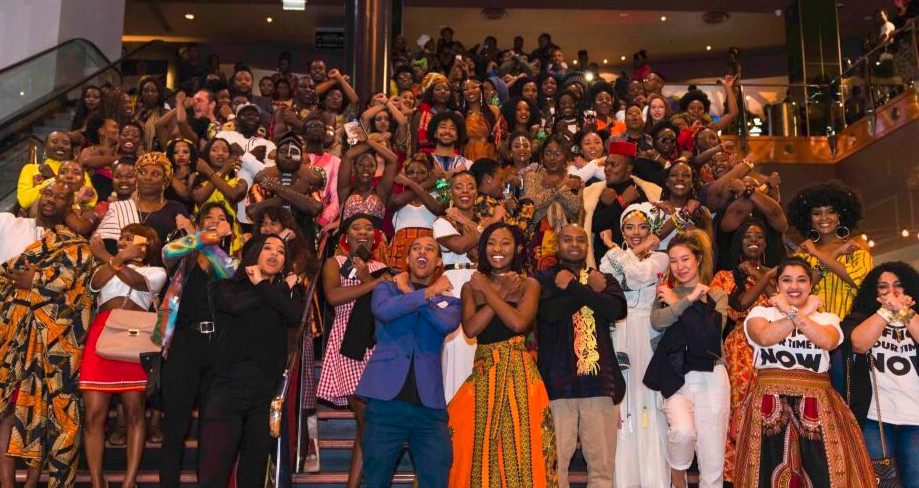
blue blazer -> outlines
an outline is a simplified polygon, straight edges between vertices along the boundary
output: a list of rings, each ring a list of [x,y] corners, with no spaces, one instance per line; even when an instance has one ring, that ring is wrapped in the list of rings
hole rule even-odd
[[[370,360],[365,368],[356,391],[357,396],[388,401],[394,399],[403,388],[413,357],[415,380],[419,396],[424,407],[445,409],[446,405],[442,379],[441,358],[444,338],[459,326],[462,316],[461,301],[454,297],[439,295],[425,301],[423,288],[405,295],[391,281],[383,281],[375,287],[372,295],[371,306],[375,321],[376,345]]]

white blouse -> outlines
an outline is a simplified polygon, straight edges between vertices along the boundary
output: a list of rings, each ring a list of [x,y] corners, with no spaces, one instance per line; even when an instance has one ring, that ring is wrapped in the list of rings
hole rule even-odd
[[[117,275],[112,277],[100,290],[95,290],[90,287],[90,291],[98,293],[96,304],[101,305],[111,300],[121,297],[126,297],[141,308],[145,310],[149,310],[153,303],[153,299],[159,292],[165,284],[167,277],[165,269],[161,267],[151,267],[131,265],[126,265],[146,278],[148,291],[141,291],[133,289],[123,282]]]

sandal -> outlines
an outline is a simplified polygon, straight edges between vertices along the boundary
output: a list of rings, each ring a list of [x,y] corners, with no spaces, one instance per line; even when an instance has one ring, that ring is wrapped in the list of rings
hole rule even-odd
[[[117,425],[110,433],[108,439],[109,444],[118,447],[126,445],[126,425]]]

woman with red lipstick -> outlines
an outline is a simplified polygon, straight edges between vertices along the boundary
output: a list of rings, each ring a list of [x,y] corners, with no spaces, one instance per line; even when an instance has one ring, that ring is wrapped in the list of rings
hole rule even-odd
[[[557,486],[558,480],[553,421],[547,392],[534,361],[525,348],[524,338],[534,325],[540,293],[540,283],[524,274],[524,239],[520,229],[499,221],[484,229],[478,244],[479,263],[469,282],[462,287],[463,325],[465,335],[476,338],[478,342],[472,374],[448,404],[449,425],[453,435],[453,461],[449,477],[451,487],[514,485],[541,488]]]
[[[756,383],[745,401],[738,435],[735,487],[780,487],[804,485],[833,488],[878,486],[861,431],[853,414],[831,385],[827,372],[830,367],[830,351],[844,342],[839,317],[832,313],[818,311],[824,304],[820,296],[812,295],[811,266],[801,258],[791,257],[777,267],[777,293],[770,298],[769,307],[757,306],[749,313],[744,324],[745,332],[752,347],[758,372]]]
[[[841,317],[848,314],[853,300],[864,278],[874,266],[870,252],[854,240],[856,227],[862,218],[862,202],[855,190],[839,181],[830,181],[805,188],[789,202],[787,209],[788,220],[805,238],[798,249],[798,255],[804,259],[819,277],[814,284],[814,293],[824,301],[824,310]],[[843,392],[845,360],[840,349],[832,353],[831,379],[838,392]]]
[[[657,299],[650,315],[651,326],[664,332],[653,354],[644,378],[644,384],[664,396],[663,408],[668,421],[668,460],[671,470],[671,485],[680,488],[687,488],[686,472],[695,456],[699,467],[699,487],[704,488],[720,487],[723,483],[724,449],[728,426],[730,388],[728,376],[722,359],[721,338],[727,319],[728,297],[722,290],[710,289],[713,262],[711,242],[703,231],[694,229],[674,236],[668,247],[670,263],[670,281],[657,286]]]
[[[355,488],[360,485],[363,460],[361,445],[363,426],[363,414],[366,404],[354,395],[364,369],[373,351],[369,349],[360,360],[344,356],[341,351],[347,329],[355,325],[351,319],[358,301],[364,298],[369,313],[369,299],[374,287],[383,279],[390,279],[388,274],[379,275],[379,271],[385,268],[385,264],[374,259],[366,261],[354,254],[362,246],[372,252],[379,242],[377,238],[378,232],[374,223],[376,217],[361,213],[350,215],[346,213],[344,217],[342,251],[347,254],[339,254],[325,261],[322,273],[322,283],[328,303],[335,308],[334,319],[323,361],[323,365],[316,395],[340,408],[349,407],[355,414],[357,429],[352,455],[348,483],[348,488]]]
[[[726,445],[725,466],[725,481],[734,481],[734,461],[736,442],[736,426],[739,420],[742,403],[755,379],[755,371],[753,363],[753,350],[748,343],[742,327],[737,326],[743,323],[748,311],[754,306],[767,305],[769,297],[775,292],[775,262],[768,262],[766,252],[767,247],[765,225],[762,221],[752,218],[744,222],[734,234],[731,247],[728,251],[733,262],[739,262],[738,266],[732,270],[723,270],[716,273],[710,286],[714,289],[720,289],[729,295],[729,330],[723,345],[724,357],[731,384],[731,427]]]
[[[650,317],[656,294],[656,285],[669,268],[669,258],[666,253],[655,251],[658,240],[655,234],[666,218],[662,211],[647,202],[627,206],[621,217],[620,226],[625,239],[621,246],[612,241],[612,231],[601,231],[601,238],[609,249],[601,261],[600,271],[613,275],[623,288],[628,306],[628,314],[625,320],[618,322],[612,335],[617,352],[626,355],[628,362],[623,374],[626,384],[625,398],[619,406],[622,425],[619,430],[616,449],[616,486],[667,486],[670,478],[666,460],[666,441],[667,429],[666,418],[660,408],[661,400],[660,393],[650,389],[641,382],[652,356],[652,342],[660,338],[660,333],[651,327]]]

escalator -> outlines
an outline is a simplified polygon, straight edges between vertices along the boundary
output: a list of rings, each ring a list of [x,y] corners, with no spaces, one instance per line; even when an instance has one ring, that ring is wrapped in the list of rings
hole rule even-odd
[[[83,38],[75,38],[64,42],[0,70],[0,211],[8,211],[15,206],[17,177],[23,165],[39,162],[43,159],[43,141],[46,135],[55,130],[70,130],[72,107],[79,99],[85,86],[109,84],[116,87],[123,86],[125,75],[123,67],[130,61],[139,59],[151,51],[152,46],[166,44],[156,40],[145,43],[133,49],[114,61],[107,58],[95,44]]]

